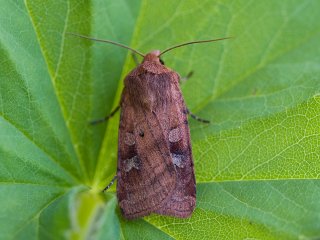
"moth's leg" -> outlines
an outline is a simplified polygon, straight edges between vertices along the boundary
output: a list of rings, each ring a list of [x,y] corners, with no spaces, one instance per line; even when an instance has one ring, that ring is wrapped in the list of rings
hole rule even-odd
[[[139,61],[137,57],[137,54],[133,53],[132,52],[132,57],[137,67],[139,65]]]
[[[117,179],[117,175],[115,175],[111,181],[103,190],[103,192],[107,190],[113,185],[115,180]]]
[[[210,121],[208,120],[203,119],[197,116],[192,113],[191,113],[189,109],[187,109],[187,114],[189,115],[196,120],[200,122],[206,123],[210,123]]]
[[[185,82],[186,81],[190,78],[191,78],[194,72],[192,71],[190,71],[186,76],[182,77],[181,76],[180,82]]]
[[[91,121],[90,124],[94,125],[97,124],[101,123],[106,121],[114,115],[120,108],[120,106],[117,106],[110,114],[105,117],[104,118]]]

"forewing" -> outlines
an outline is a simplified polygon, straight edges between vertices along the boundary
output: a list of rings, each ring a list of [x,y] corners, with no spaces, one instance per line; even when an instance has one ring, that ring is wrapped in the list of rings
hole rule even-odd
[[[156,212],[165,215],[170,215],[178,217],[189,217],[192,213],[196,204],[196,190],[194,173],[194,169],[190,139],[190,135],[187,117],[187,110],[178,84],[173,84],[171,87],[172,98],[173,98],[172,104],[169,105],[166,113],[158,113],[159,116],[164,115],[163,128],[165,131],[167,143],[170,149],[171,158],[175,168],[177,179],[175,188],[171,196]]]
[[[172,161],[170,150],[168,143],[168,137],[156,114],[152,112],[137,108],[129,104],[128,98],[124,90],[122,100],[122,108],[119,131],[118,171],[117,194],[119,204],[124,216],[129,219],[144,216],[156,211],[167,202],[171,197],[176,185],[176,174],[174,165]]]

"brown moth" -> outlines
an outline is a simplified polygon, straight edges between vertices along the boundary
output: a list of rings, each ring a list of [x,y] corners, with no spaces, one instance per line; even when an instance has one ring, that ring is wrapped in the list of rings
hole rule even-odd
[[[170,215],[178,217],[189,217],[194,210],[196,202],[196,190],[187,114],[187,110],[179,86],[179,75],[162,64],[159,57],[161,51],[152,51],[145,56],[142,63],[126,76],[120,106],[122,110],[120,119],[119,136],[119,144],[117,179],[117,195],[120,207],[125,217],[129,219],[144,216],[153,212],[165,215]]]
[[[119,130],[117,176],[117,196],[120,208],[125,218],[132,219],[145,216],[154,213],[182,218],[190,217],[196,205],[196,185],[190,138],[190,133],[188,125],[188,114],[201,121],[189,112],[183,99],[179,85],[180,78],[178,73],[166,67],[160,57],[164,53],[175,48],[190,44],[222,40],[226,38],[185,43],[170,48],[162,52],[155,50],[145,55],[124,45],[107,40],[95,39],[76,34],[72,34],[83,38],[110,43],[127,48],[143,57],[143,61],[126,76],[120,104],[121,112]],[[114,114],[119,108],[118,107],[107,117],[94,123],[104,121]]]

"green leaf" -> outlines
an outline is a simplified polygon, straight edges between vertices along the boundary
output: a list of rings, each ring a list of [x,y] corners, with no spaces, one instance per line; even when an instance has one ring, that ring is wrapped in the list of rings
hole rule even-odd
[[[320,51],[319,42],[320,2],[316,0],[252,1],[237,0],[232,2],[218,1],[169,1],[124,0],[114,1],[95,0],[91,1],[62,0],[54,1],[26,0],[24,1],[0,1],[0,205],[0,239],[245,239],[316,239],[320,237],[320,131]],[[234,36],[229,40],[208,44],[199,44],[173,50],[164,56],[165,64],[183,76],[194,70],[194,76],[181,86],[186,103],[192,112],[212,122],[208,125],[190,119],[190,124],[197,183],[197,207],[191,218],[183,219],[154,215],[132,221],[124,220],[118,208],[114,185],[105,195],[100,192],[110,182],[116,171],[119,113],[105,124],[94,126],[87,124],[92,120],[102,118],[118,105],[125,75],[135,66],[130,52],[115,46],[88,41],[74,37],[67,33],[76,33],[117,41],[144,52],[156,49],[162,49],[187,41]]]

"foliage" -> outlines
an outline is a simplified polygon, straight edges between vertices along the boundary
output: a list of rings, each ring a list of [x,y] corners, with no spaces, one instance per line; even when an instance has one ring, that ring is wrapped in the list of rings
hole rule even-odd
[[[163,1],[129,0],[109,1],[99,0],[89,1],[63,0],[51,1],[28,0],[24,1],[1,1],[0,16],[0,200],[0,239],[88,239],[174,239],[304,239],[320,237],[320,150],[319,146],[320,96],[319,1],[306,0],[234,1]],[[163,49],[178,43],[194,40],[234,36],[232,40],[177,49],[164,56],[166,65],[184,75],[193,70],[195,75],[181,86],[186,102],[192,111],[203,118],[212,120],[208,126],[190,119],[197,183],[197,207],[191,219],[179,219],[154,215],[134,221],[125,221],[119,212],[113,188],[106,194],[100,193],[116,172],[118,114],[106,124],[92,127],[87,122],[107,115],[118,103],[124,77],[134,66],[131,54],[123,49],[73,37],[66,32],[73,32],[118,41],[145,52],[155,49]]]

